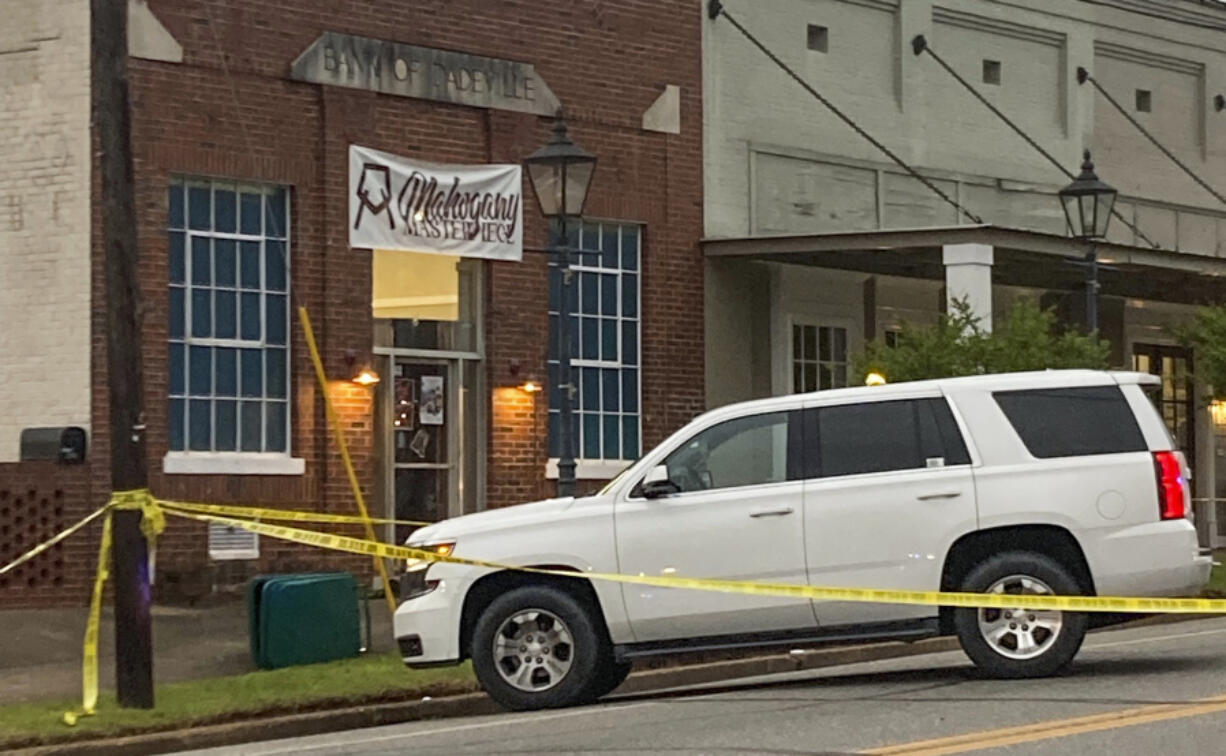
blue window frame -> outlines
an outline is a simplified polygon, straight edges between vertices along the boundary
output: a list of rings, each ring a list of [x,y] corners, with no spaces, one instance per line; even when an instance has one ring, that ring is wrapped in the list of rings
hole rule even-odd
[[[641,454],[641,283],[643,226],[637,223],[586,221],[571,236],[570,244],[576,244],[586,253],[576,256],[567,312],[570,322],[571,379],[575,387],[573,426],[576,457],[585,460],[635,460]],[[560,310],[562,271],[554,265],[550,270],[549,415],[549,456],[559,457],[558,423],[561,397],[558,380],[557,320]]]
[[[182,178],[169,186],[169,449],[173,452],[290,453],[289,371],[289,196],[285,187]]]

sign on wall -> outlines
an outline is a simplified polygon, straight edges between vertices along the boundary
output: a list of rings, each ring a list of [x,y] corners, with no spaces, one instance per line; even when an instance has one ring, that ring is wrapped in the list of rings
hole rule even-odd
[[[522,182],[520,165],[448,165],[416,161],[356,145],[350,145],[349,243],[351,247],[422,252],[512,261],[522,260]]]
[[[556,114],[560,102],[531,64],[333,32],[325,32],[291,64],[291,78],[306,82],[363,89],[392,95],[549,116]]]

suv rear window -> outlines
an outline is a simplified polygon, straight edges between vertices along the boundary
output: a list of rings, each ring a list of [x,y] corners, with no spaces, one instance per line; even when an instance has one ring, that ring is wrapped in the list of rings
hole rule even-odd
[[[1129,404],[1118,386],[995,392],[994,398],[1031,454],[1038,458],[1068,457],[1146,451],[1147,445]]]

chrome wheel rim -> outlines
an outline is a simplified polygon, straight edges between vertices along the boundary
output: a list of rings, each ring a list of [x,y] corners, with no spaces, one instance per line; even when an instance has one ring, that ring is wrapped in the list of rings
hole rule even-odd
[[[997,581],[988,589],[987,593],[1019,595],[1018,606],[1009,608],[986,608],[978,610],[978,625],[982,637],[995,652],[1007,658],[1018,660],[1029,660],[1043,655],[1053,646],[1059,637],[1063,626],[1063,613],[1055,610],[1037,610],[1025,608],[1024,595],[1049,595],[1054,593],[1048,585],[1034,577],[1022,575],[1011,575]]]
[[[504,620],[494,637],[492,649],[496,668],[504,681],[517,690],[528,692],[541,692],[555,687],[568,675],[573,662],[573,642],[570,630],[557,615],[543,609],[525,609]]]

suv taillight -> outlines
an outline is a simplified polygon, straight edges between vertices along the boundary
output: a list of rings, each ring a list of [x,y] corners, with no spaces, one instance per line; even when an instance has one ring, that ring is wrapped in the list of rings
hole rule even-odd
[[[1163,451],[1154,453],[1155,467],[1157,476],[1159,512],[1161,520],[1172,520],[1186,517],[1185,490],[1185,481],[1180,460],[1176,452],[1170,451]]]

